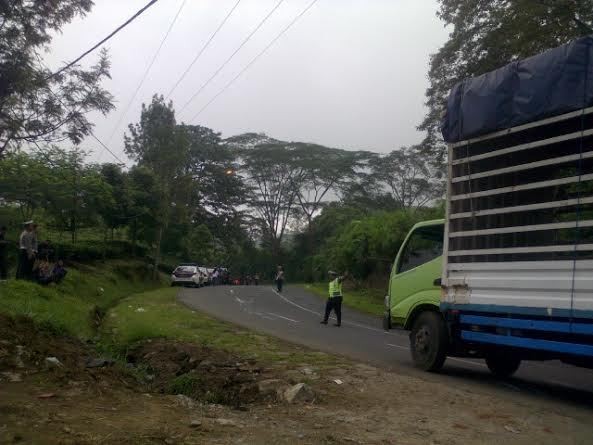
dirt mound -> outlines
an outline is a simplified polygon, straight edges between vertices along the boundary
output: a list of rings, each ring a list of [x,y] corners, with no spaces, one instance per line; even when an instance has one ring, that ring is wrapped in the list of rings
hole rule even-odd
[[[145,367],[153,390],[162,393],[182,394],[204,402],[228,405],[237,407],[262,401],[266,398],[259,392],[257,382],[265,378],[270,378],[270,375],[264,376],[263,369],[257,366],[255,362],[242,360],[228,353],[194,344],[167,340],[153,340],[141,343],[130,349],[127,356],[127,361],[138,367]]]
[[[93,368],[86,367],[90,362],[97,358],[97,353],[91,346],[71,337],[56,334],[50,329],[39,327],[26,317],[13,318],[0,314],[0,379],[7,380],[24,378],[28,375],[42,373],[46,378],[59,383],[63,383],[75,381],[93,384],[99,381],[105,386],[112,382],[122,383],[127,387],[138,386],[131,374],[116,366],[105,366]]]

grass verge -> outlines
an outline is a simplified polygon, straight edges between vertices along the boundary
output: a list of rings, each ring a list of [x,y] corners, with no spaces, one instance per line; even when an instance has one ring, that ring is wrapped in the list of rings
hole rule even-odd
[[[131,296],[120,301],[107,315],[102,331],[107,346],[115,349],[116,353],[122,353],[135,342],[148,339],[161,338],[197,343],[215,349],[219,349],[242,356],[270,362],[297,363],[304,363],[320,365],[334,363],[336,359],[325,353],[311,351],[294,345],[290,345],[274,338],[237,327],[231,324],[214,319],[202,313],[190,310],[176,300],[176,289],[164,288]]]
[[[364,288],[362,289],[344,289],[343,304],[346,306],[371,315],[382,316],[384,311],[384,305],[385,289]],[[303,284],[304,289],[315,295],[319,296],[320,298],[327,299],[328,293],[328,285],[325,283],[316,283],[312,284]]]
[[[30,318],[37,324],[56,333],[69,335],[82,339],[88,339],[95,335],[96,327],[107,310],[123,297],[135,292],[139,292],[162,285],[150,280],[146,264],[138,261],[125,261],[121,260],[94,265],[79,265],[75,268],[71,266],[64,281],[58,285],[43,286],[25,281],[9,280],[0,284],[0,312],[14,317],[23,316]]]

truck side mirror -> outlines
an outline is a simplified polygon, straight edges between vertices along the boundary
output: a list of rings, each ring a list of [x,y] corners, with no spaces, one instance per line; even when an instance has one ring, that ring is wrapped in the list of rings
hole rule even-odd
[[[433,281],[433,285],[436,286],[440,286],[442,285],[442,281],[440,277],[438,278]]]

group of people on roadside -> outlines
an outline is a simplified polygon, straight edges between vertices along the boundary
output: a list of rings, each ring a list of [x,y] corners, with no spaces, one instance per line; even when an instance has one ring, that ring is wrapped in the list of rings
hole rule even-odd
[[[67,273],[62,260],[54,261],[54,253],[47,241],[40,243],[38,241],[38,225],[31,220],[24,223],[24,228],[19,237],[16,274],[16,279],[21,280],[35,281],[41,284],[57,283],[61,282]],[[7,227],[3,226],[0,229],[0,280],[6,280],[8,277],[8,251],[10,243],[6,238]]]

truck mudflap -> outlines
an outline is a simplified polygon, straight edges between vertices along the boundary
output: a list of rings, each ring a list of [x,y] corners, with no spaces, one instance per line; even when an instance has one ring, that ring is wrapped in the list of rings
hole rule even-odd
[[[486,311],[478,305],[451,305],[443,304],[441,308],[447,321],[452,342],[452,354],[472,355],[470,351],[479,355],[485,351],[503,347],[519,352],[524,358],[543,359],[560,359],[565,361],[582,363],[582,366],[589,366],[593,361],[593,321],[589,319],[581,319],[558,317],[554,318],[541,315],[503,312],[493,312],[491,307]],[[514,308],[518,313],[520,308]]]

